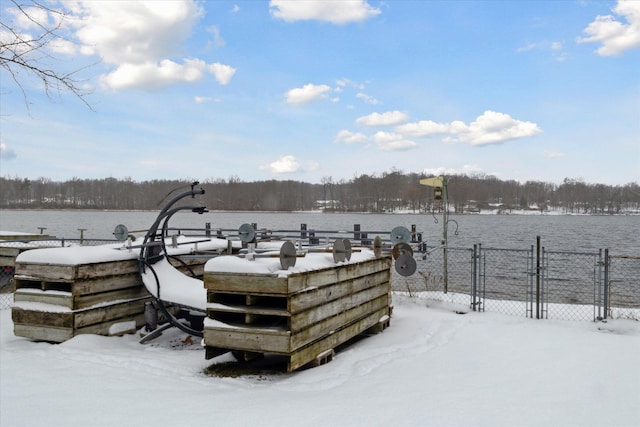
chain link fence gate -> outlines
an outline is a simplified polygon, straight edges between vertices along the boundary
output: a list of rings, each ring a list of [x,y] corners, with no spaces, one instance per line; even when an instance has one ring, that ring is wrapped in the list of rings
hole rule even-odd
[[[392,288],[396,292],[427,299],[468,305],[472,310],[497,312],[534,318],[584,321],[589,320],[604,320],[608,318],[625,318],[640,319],[640,257],[613,257],[608,255],[608,251],[590,252],[549,251],[537,244],[526,250],[486,248],[479,244],[472,249],[433,247],[415,254],[417,268],[414,276],[402,277],[393,271]]]
[[[605,316],[611,318],[619,318],[630,319],[640,321],[640,257],[628,256],[610,256],[607,249],[605,252],[606,266],[605,273],[607,287],[604,292],[605,306]]]

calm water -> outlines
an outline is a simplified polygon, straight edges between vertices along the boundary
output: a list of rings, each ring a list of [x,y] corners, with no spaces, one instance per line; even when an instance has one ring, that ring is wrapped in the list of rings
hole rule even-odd
[[[542,245],[549,250],[586,251],[608,248],[614,255],[640,255],[640,216],[578,216],[544,215],[451,215],[449,225],[449,246],[470,247],[477,242],[486,247],[526,249],[535,244],[537,234],[541,237]],[[431,214],[381,214],[325,213],[211,212],[201,215],[186,212],[177,214],[169,224],[173,227],[203,228],[208,221],[213,228],[231,229],[236,230],[244,223],[256,223],[258,227],[276,230],[299,230],[302,223],[307,224],[307,229],[352,231],[354,224],[361,224],[361,231],[391,231],[396,225],[410,228],[414,223],[429,245],[438,245],[442,237],[442,227],[441,216],[437,216],[437,222]],[[157,212],[107,211],[0,210],[0,230],[39,233],[38,227],[47,227],[45,233],[63,238],[80,238],[80,228],[85,228],[84,237],[88,239],[113,239],[113,231],[116,225],[125,224],[130,231],[147,229],[156,218]]]

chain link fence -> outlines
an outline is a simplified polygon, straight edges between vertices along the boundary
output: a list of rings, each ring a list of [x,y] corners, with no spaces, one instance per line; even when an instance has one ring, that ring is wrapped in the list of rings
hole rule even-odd
[[[640,320],[640,257],[624,256],[608,256],[608,272],[607,277],[608,287],[607,292],[604,296],[607,302],[606,306],[608,310],[607,315],[613,318],[622,318]]]
[[[547,251],[543,248],[533,247],[525,250],[490,248],[475,245],[473,249],[436,247],[414,254],[416,261],[416,274],[404,277],[393,271],[392,288],[395,292],[428,299],[468,305],[474,311],[489,311],[535,318],[545,318],[565,320],[602,320],[608,318],[626,318],[640,320],[640,257],[611,256],[605,251],[587,253],[579,252]]]

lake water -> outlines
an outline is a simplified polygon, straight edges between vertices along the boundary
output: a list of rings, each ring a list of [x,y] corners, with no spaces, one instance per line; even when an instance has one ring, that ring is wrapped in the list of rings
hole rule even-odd
[[[615,255],[640,255],[640,216],[531,215],[451,215],[449,225],[449,246],[468,248],[477,243],[487,247],[515,249],[527,249],[536,242],[536,236],[541,236],[542,246],[551,251],[591,251],[607,248]],[[442,217],[429,214],[375,214],[302,212],[288,213],[260,212],[211,212],[200,215],[187,212],[175,214],[170,223],[171,227],[202,228],[208,221],[213,229],[217,228],[235,230],[244,223],[256,223],[258,227],[276,230],[299,230],[302,223],[310,230],[326,230],[353,231],[355,223],[360,225],[362,231],[383,231],[388,233],[398,225],[410,229],[413,224],[429,245],[438,245],[442,237]],[[116,225],[124,223],[130,231],[147,229],[157,217],[156,211],[0,210],[0,230],[40,233],[38,227],[46,227],[45,233],[61,238],[76,239],[80,237],[80,229],[84,229],[84,239],[113,239],[113,232]],[[376,233],[370,233],[369,237],[375,237]]]

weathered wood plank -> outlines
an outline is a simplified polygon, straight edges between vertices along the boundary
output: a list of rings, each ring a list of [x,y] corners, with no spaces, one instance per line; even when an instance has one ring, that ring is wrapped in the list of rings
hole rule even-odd
[[[341,265],[313,271],[313,272],[294,273],[288,277],[288,281],[289,293],[298,292],[311,287],[320,287],[355,278],[368,275],[385,270],[389,270],[390,266],[390,257],[385,256],[380,258],[376,258],[358,263]]]
[[[299,368],[314,360],[320,354],[328,350],[333,349],[349,340],[373,326],[377,324],[381,317],[385,316],[388,310],[384,308],[352,324],[348,325],[341,329],[312,344],[291,353],[289,357],[289,361],[287,369],[290,372]]]
[[[73,329],[74,325],[74,317],[73,312],[51,312],[26,309],[14,306],[12,309],[12,318],[14,325],[18,324],[48,327],[56,327]]]
[[[90,325],[132,317],[144,312],[144,306],[145,302],[150,301],[150,298],[142,298],[134,300],[118,303],[90,309],[75,311],[74,316],[75,320],[74,325],[77,330]]]
[[[288,294],[289,292],[286,277],[269,276],[257,274],[247,274],[208,272],[204,271],[204,285],[206,289],[222,292],[249,293],[256,294]]]
[[[370,300],[377,298],[390,292],[390,287],[388,282],[384,283],[357,293],[351,294],[323,305],[317,306],[311,309],[292,315],[290,319],[289,329],[294,333],[311,326],[316,323],[322,320],[333,316],[365,303]]]
[[[304,291],[293,294],[288,300],[288,311],[292,313],[296,313],[316,306],[325,304],[329,302],[363,290],[389,281],[390,277],[389,268],[369,275],[334,283],[320,288],[310,288]]]
[[[307,328],[296,333],[291,336],[290,350],[293,351],[334,332],[336,330],[348,324],[368,316],[372,313],[378,312],[385,308],[388,315],[389,295],[386,294],[332,317],[323,320]]]
[[[51,326],[20,324],[14,324],[14,335],[38,341],[43,341],[59,343],[67,340],[73,337],[73,328],[59,328]]]
[[[117,289],[113,291],[103,292],[96,294],[92,294],[76,297],[74,299],[72,309],[76,310],[85,309],[100,304],[109,304],[118,301],[124,301],[150,297],[150,295],[144,286],[139,286],[122,289]]]
[[[130,321],[134,320],[136,323],[136,328],[140,328],[146,324],[144,313],[133,316],[129,315],[123,318],[117,318],[111,319],[102,323],[95,324],[85,327],[79,328],[74,331],[74,336],[82,334],[94,334],[107,336],[112,325],[121,322],[126,321]]]
[[[203,334],[204,342],[206,346],[220,349],[251,351],[286,355],[289,353],[290,345],[289,346],[290,332],[283,330],[278,331],[274,329],[226,327],[205,327]]]
[[[51,291],[47,292],[47,291],[34,290],[26,288],[18,289],[14,292],[14,302],[35,302],[55,305],[73,309],[74,301],[71,293],[65,292]]]
[[[74,281],[71,288],[74,296],[80,296],[99,293],[103,292],[135,287],[144,286],[140,276],[137,272],[128,274],[111,276],[107,277],[95,278]]]

